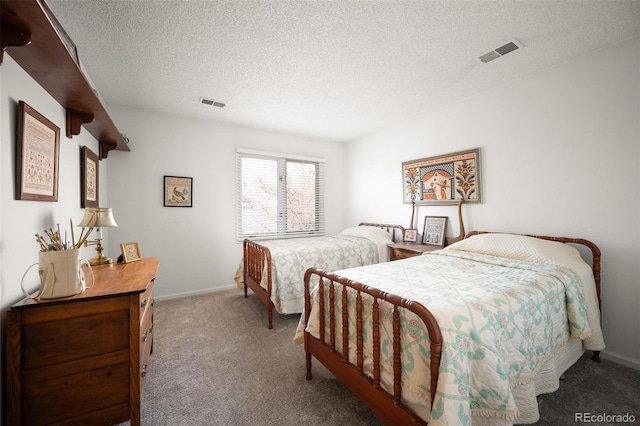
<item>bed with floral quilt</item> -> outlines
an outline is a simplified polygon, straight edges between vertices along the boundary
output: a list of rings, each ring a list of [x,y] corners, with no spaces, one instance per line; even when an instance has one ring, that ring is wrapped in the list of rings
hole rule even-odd
[[[300,321],[294,341],[305,344],[307,379],[311,379],[311,361],[314,356],[388,424],[477,425],[504,425],[534,423],[539,419],[536,395],[552,392],[558,388],[560,375],[581,357],[585,350],[592,350],[596,362],[604,345],[600,324],[600,250],[592,242],[582,239],[473,232],[464,239],[443,249],[413,258],[327,273],[313,267],[305,275],[305,312]]]
[[[359,226],[350,227],[336,235],[267,240],[259,242],[247,239],[243,242],[243,258],[240,262],[234,279],[239,288],[243,289],[247,298],[249,287],[264,304],[267,310],[268,328],[273,328],[273,309],[282,314],[300,314],[304,309],[304,284],[303,280],[306,269],[314,266],[330,271],[389,261],[388,244],[403,238],[404,228],[399,225],[372,223],[360,223]]]

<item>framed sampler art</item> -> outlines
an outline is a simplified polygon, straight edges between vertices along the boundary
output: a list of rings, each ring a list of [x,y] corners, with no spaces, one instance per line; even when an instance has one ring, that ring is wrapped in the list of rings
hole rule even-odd
[[[81,152],[81,207],[84,208],[88,207],[93,208],[97,208],[99,205],[99,160],[97,154],[93,153],[87,146],[83,146]]]
[[[443,247],[445,243],[445,237],[447,221],[448,217],[444,216],[425,216],[425,220],[422,238],[422,244],[433,245]]]
[[[164,207],[192,207],[192,183],[193,179],[190,177],[164,176]]]
[[[439,156],[409,161],[402,163],[403,189],[403,200],[405,204],[413,203],[423,205],[439,205],[458,204],[461,199],[466,202],[481,202],[480,161],[480,149],[473,149]]]
[[[59,143],[60,129],[47,119],[23,101],[19,101],[15,164],[15,200],[58,201],[59,162]]]
[[[129,243],[124,243],[120,244],[123,260],[124,263],[128,263],[142,259],[139,242],[131,242]]]

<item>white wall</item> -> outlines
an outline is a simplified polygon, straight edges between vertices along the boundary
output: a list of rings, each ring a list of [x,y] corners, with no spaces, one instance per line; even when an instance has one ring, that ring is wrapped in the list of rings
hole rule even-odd
[[[39,247],[34,238],[35,233],[43,234],[43,230],[59,223],[62,231],[67,230],[70,239],[70,218],[77,224],[82,219],[84,211],[80,206],[80,148],[85,145],[98,154],[98,143],[84,128],[80,134],[70,139],[65,136],[65,110],[16,64],[11,57],[5,54],[2,66],[0,99],[1,105],[0,127],[1,197],[0,221],[1,225],[0,260],[2,274],[0,284],[3,310],[23,297],[20,287],[21,276],[31,264],[37,262]],[[25,201],[14,199],[15,168],[14,164],[18,103],[20,99],[24,101],[60,128],[59,181],[58,202]],[[108,169],[105,160],[99,163],[100,169],[100,203],[107,203],[106,181],[108,177]],[[95,247],[82,248],[83,257],[90,258],[95,255]],[[37,277],[33,282],[29,281],[28,289],[32,290],[38,286]]]
[[[600,51],[584,56],[429,113],[420,114],[385,131],[349,144],[349,193],[347,220],[352,222],[366,215],[374,214],[371,220],[385,220],[403,223],[410,221],[411,207],[402,203],[401,162],[480,146],[482,159],[483,204],[466,204],[462,209],[467,231],[475,229],[586,238],[596,243],[602,251],[602,322],[607,349],[604,355],[640,369],[640,245],[639,182],[640,126],[640,38],[634,38]],[[455,207],[428,206],[419,208],[418,230],[422,227],[421,217],[425,214],[450,216],[455,221]],[[500,61],[496,61],[488,66],[500,66]],[[447,234],[457,233],[457,226]]]
[[[82,219],[84,211],[80,206],[80,147],[86,145],[94,152],[98,153],[98,143],[84,128],[79,135],[69,139],[65,136],[65,110],[54,100],[5,53],[0,71],[0,277],[1,347],[0,356],[4,359],[5,347],[5,322],[6,312],[9,307],[24,297],[20,287],[22,275],[30,265],[38,261],[39,248],[34,235],[59,223],[62,231],[67,230],[70,239],[70,218],[77,224]],[[14,165],[18,103],[21,99],[60,128],[59,181],[58,202],[21,201],[14,199],[15,169]],[[108,172],[105,162],[100,161],[100,200],[107,202],[106,183]],[[35,290],[39,284],[35,267],[25,281],[28,292]],[[95,256],[95,247],[82,248],[82,256],[87,259]],[[0,369],[0,377],[4,375],[4,369]]]
[[[201,293],[235,286],[233,279],[241,258],[242,244],[236,242],[235,228],[236,220],[236,148],[242,148],[326,158],[326,197],[327,209],[326,226],[328,234],[339,232],[344,226],[345,169],[346,145],[281,134],[272,133],[121,106],[110,105],[109,111],[117,127],[130,138],[130,152],[111,152],[108,159],[110,170],[108,185],[110,202],[119,227],[107,230],[112,240],[107,251],[111,256],[119,254],[119,243],[139,241],[143,256],[157,256],[160,261],[160,269],[156,283],[156,297],[162,298]],[[193,177],[193,208],[163,207],[163,175]]]

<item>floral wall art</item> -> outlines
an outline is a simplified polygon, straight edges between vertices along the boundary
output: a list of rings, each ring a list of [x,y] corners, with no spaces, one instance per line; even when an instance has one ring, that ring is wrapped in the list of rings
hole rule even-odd
[[[409,204],[413,202],[424,205],[428,204],[437,205],[456,204],[461,200],[468,202],[481,202],[480,169],[480,149],[466,151],[409,161],[402,163],[403,183],[403,202]]]

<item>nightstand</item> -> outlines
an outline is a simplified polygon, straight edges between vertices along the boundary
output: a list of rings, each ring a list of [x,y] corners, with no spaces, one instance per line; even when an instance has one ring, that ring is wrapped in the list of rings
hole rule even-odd
[[[402,243],[398,243],[388,244],[390,261],[408,258],[418,256],[424,254],[422,253],[438,250],[444,248],[439,246],[434,245],[430,245],[415,243],[404,242]]]

